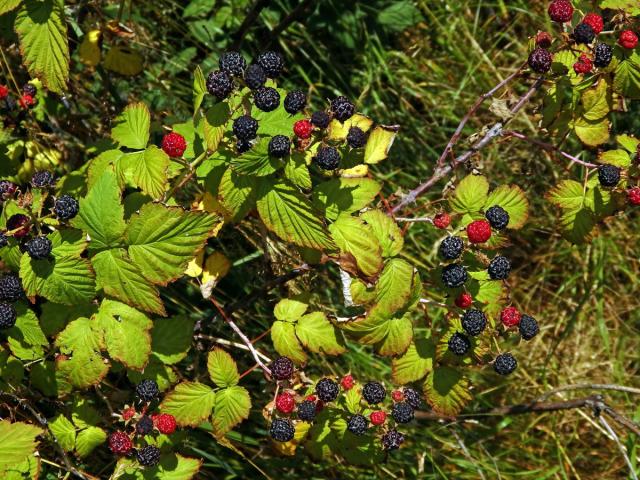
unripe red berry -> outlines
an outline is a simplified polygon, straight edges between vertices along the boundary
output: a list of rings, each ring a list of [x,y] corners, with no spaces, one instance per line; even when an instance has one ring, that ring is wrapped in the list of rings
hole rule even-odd
[[[510,306],[503,309],[500,315],[501,321],[505,327],[509,328],[518,325],[520,321],[521,317],[521,313],[514,307]]]
[[[535,38],[535,42],[537,47],[543,48],[546,49],[550,47],[552,43],[552,38],[550,34],[546,32],[538,32],[538,33]]]
[[[317,401],[317,397],[314,395],[308,395],[305,399],[305,400],[313,402],[315,402]]]
[[[111,434],[108,441],[110,450],[116,454],[124,454],[128,453],[131,449],[133,445],[131,440],[127,434],[123,432],[118,431]]]
[[[309,120],[303,119],[295,122],[293,129],[294,133],[298,138],[303,139],[308,139],[311,135],[313,128],[313,126]]]
[[[629,30],[625,30],[620,33],[618,42],[623,48],[628,49],[633,49],[637,46],[638,42],[638,37],[633,31]]]
[[[556,22],[562,23],[569,22],[572,18],[574,10],[572,3],[568,0],[555,0],[550,3],[548,10],[548,13],[551,19]]]
[[[136,411],[134,407],[129,407],[122,412],[122,416],[125,421],[126,421],[132,418],[136,413]]]
[[[171,434],[176,430],[177,424],[174,416],[166,413],[156,415],[152,416],[153,421],[155,426],[160,433],[167,434]]]
[[[595,13],[588,13],[584,18],[582,22],[590,26],[593,30],[596,35],[600,34],[604,30],[604,25],[603,18],[599,15]]]
[[[173,158],[178,158],[182,157],[187,146],[185,138],[181,135],[175,132],[170,132],[163,137],[161,146],[163,151],[168,155]]]
[[[439,212],[441,213],[436,214],[433,220],[433,225],[440,229],[444,229],[448,227],[451,223],[451,219],[448,213],[444,212]]]
[[[455,303],[459,308],[466,309],[470,307],[473,303],[473,299],[472,295],[466,292],[463,292],[456,298]]]
[[[19,100],[19,104],[23,109],[27,109],[32,106],[36,103],[35,99],[30,95],[25,94],[21,96]]]
[[[629,189],[627,193],[628,200],[630,204],[636,206],[640,205],[640,187],[635,186]]]
[[[4,85],[0,85],[0,99],[3,99],[7,97],[9,93],[9,88]]]
[[[295,406],[295,400],[292,394],[287,392],[283,392],[285,393],[279,394],[276,398],[276,407],[281,413],[288,414],[294,410]]]
[[[399,402],[403,400],[404,398],[402,391],[398,390],[394,390],[391,394],[392,399],[396,402]]]
[[[491,227],[488,221],[484,220],[477,220],[472,222],[468,225],[466,229],[469,241],[476,244],[483,243],[489,240],[491,236]]]
[[[593,62],[586,54],[582,54],[577,62],[573,66],[574,71],[578,74],[583,74],[590,73],[593,68]]]
[[[346,390],[350,390],[354,386],[355,382],[352,375],[351,374],[347,374],[342,378],[341,382],[341,386]]]
[[[372,424],[378,426],[384,424],[386,420],[386,413],[383,411],[375,411],[370,414],[370,419]]]

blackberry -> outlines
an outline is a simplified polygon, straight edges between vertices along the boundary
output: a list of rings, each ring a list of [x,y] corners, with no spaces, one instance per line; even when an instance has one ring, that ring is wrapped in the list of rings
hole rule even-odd
[[[207,91],[212,95],[218,98],[218,100],[224,100],[230,95],[233,90],[233,82],[231,76],[224,71],[216,70],[209,73],[206,82]]]
[[[279,418],[275,418],[272,422],[270,429],[270,434],[271,438],[279,442],[286,442],[290,441],[294,438],[295,432],[295,428],[293,424],[289,419]]]
[[[441,243],[439,247],[438,252],[440,257],[446,260],[450,260],[457,259],[462,253],[464,246],[464,244],[461,238],[456,236],[447,236]]]
[[[446,266],[442,270],[441,277],[442,281],[446,287],[451,288],[456,288],[462,286],[466,282],[468,277],[466,269],[462,265],[456,264],[451,264]]]
[[[45,188],[49,187],[53,184],[54,180],[53,174],[49,171],[43,170],[45,171],[38,171],[34,173],[31,179],[31,186],[38,188]]]
[[[288,93],[285,98],[284,103],[284,107],[287,112],[292,115],[297,113],[303,110],[306,105],[307,100],[306,95],[303,91],[299,90],[295,90]]]
[[[471,347],[471,343],[469,339],[462,333],[456,332],[449,338],[448,343],[448,349],[454,354],[458,356],[463,356],[468,352]]]
[[[346,137],[347,143],[350,147],[355,149],[364,147],[366,145],[367,139],[366,133],[358,127],[351,127]]]
[[[0,277],[0,301],[15,302],[23,298],[24,294],[20,278],[16,275],[11,273]]]
[[[619,183],[621,174],[621,169],[613,165],[608,164],[604,164],[598,167],[598,178],[601,186],[606,187],[615,187]]]
[[[498,205],[495,205],[486,210],[485,215],[486,218],[489,222],[492,228],[498,230],[502,230],[506,228],[509,222],[510,218],[508,212]]]
[[[391,430],[382,436],[382,445],[385,450],[394,450],[399,448],[404,441],[404,437],[401,433],[396,430]]]
[[[293,374],[294,370],[294,364],[288,357],[282,356],[275,359],[272,363],[270,367],[273,377],[277,380],[286,380],[290,379]]]
[[[323,170],[331,171],[337,169],[340,163],[341,158],[339,152],[333,147],[321,146],[318,150],[316,155],[314,158],[315,163]]]
[[[152,445],[148,445],[136,451],[136,458],[139,464],[146,467],[152,467],[158,464],[160,460],[160,449],[157,447]]]
[[[356,414],[349,418],[347,424],[347,428],[352,434],[360,436],[365,434],[368,428],[368,420],[362,414]]]
[[[236,148],[237,152],[241,154],[251,149],[252,145],[251,141],[245,140],[237,140],[236,144]]]
[[[487,323],[487,319],[485,315],[482,311],[473,309],[467,311],[463,314],[462,321],[461,320],[462,326],[466,333],[472,336],[476,336],[483,332],[486,327]]]
[[[263,68],[268,78],[277,78],[281,73],[284,66],[284,61],[282,57],[279,53],[272,51],[268,51],[259,55],[257,59],[258,64]]]
[[[2,248],[8,245],[8,238],[5,234],[0,232],[0,248]]]
[[[149,402],[156,398],[159,394],[159,389],[158,385],[154,380],[148,379],[143,379],[136,387],[136,394],[139,399],[145,402]]]
[[[233,51],[224,52],[220,57],[219,62],[220,70],[232,76],[241,76],[246,68],[246,61],[239,52]]]
[[[0,200],[5,200],[13,196],[17,190],[18,186],[14,183],[8,180],[0,180]]]
[[[367,383],[363,386],[362,393],[364,399],[371,405],[375,405],[383,402],[386,396],[386,390],[384,386],[378,382],[372,381]]]
[[[291,143],[289,137],[282,135],[276,135],[271,138],[269,142],[268,149],[270,155],[277,158],[284,158],[290,154]]]
[[[339,96],[331,101],[331,110],[335,118],[341,122],[345,121],[352,117],[355,112],[355,105],[344,96]]]
[[[414,409],[409,403],[405,402],[398,402],[393,405],[391,414],[394,419],[397,423],[404,424],[409,423],[414,417]]]
[[[280,96],[276,89],[269,87],[261,87],[254,92],[254,102],[256,107],[261,110],[265,112],[269,112],[274,110],[279,107],[280,100]]]
[[[504,353],[497,356],[495,360],[493,365],[494,371],[500,375],[507,375],[513,372],[517,367],[517,361],[511,353]]]
[[[17,313],[13,305],[9,303],[4,302],[0,302],[0,329],[7,329],[12,327],[16,324]]]
[[[307,422],[311,422],[315,419],[316,413],[316,406],[315,402],[309,400],[305,400],[298,405],[297,410],[297,415],[299,419]]]
[[[242,115],[234,120],[232,128],[234,135],[240,140],[249,141],[257,137],[258,124],[257,120],[248,115]]]
[[[585,23],[581,23],[576,26],[573,32],[572,36],[575,42],[579,44],[588,44],[592,42],[595,38],[596,34],[591,26]]]
[[[30,221],[29,217],[23,214],[14,214],[7,220],[6,227],[7,231],[10,231],[12,236],[16,238],[22,238],[26,236],[30,231],[31,227],[29,223]]]
[[[23,85],[23,93],[24,95],[28,95],[32,97],[35,97],[37,93],[37,88],[34,84],[30,83],[27,83]]]
[[[403,393],[405,401],[415,409],[419,409],[421,407],[422,403],[421,395],[414,389],[409,387],[403,388]]]
[[[338,395],[339,391],[339,386],[336,382],[331,379],[327,378],[322,378],[316,385],[315,391],[318,398],[324,402],[330,402],[336,399]]]
[[[519,330],[522,338],[527,341],[532,339],[537,335],[539,331],[539,327],[537,322],[534,318],[526,314],[521,316],[519,326]]]
[[[59,220],[68,220],[74,218],[78,214],[79,210],[79,204],[77,200],[73,197],[65,194],[66,195],[62,195],[56,199],[54,207],[54,211]]]
[[[250,90],[255,90],[261,87],[265,84],[267,78],[264,69],[260,66],[256,64],[250,64],[246,69],[244,73],[244,79],[245,83]]]
[[[154,424],[152,418],[147,415],[145,415],[140,418],[136,424],[135,428],[137,434],[142,435],[147,435],[153,431]]]
[[[611,63],[613,56],[613,49],[610,45],[603,43],[597,43],[594,48],[594,65],[599,68],[606,68]]]
[[[540,73],[546,73],[550,70],[552,62],[552,54],[545,49],[541,48],[535,48],[530,54],[528,58],[528,64],[531,69],[535,72]]]
[[[48,258],[51,253],[52,249],[52,244],[50,240],[45,236],[36,236],[25,243],[25,247],[28,254],[32,259],[39,260]]]
[[[492,280],[505,280],[509,275],[511,268],[511,264],[509,260],[504,256],[498,255],[492,259],[488,267],[488,271],[489,275]]]
[[[320,129],[326,129],[330,122],[330,118],[328,114],[324,111],[317,111],[312,114],[311,119],[311,123],[315,126]]]

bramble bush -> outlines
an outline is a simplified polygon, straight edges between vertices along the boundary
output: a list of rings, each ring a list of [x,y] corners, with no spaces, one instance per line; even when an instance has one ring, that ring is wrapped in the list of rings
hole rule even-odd
[[[624,209],[640,205],[640,141],[631,132],[615,130],[611,118],[640,97],[639,6],[626,0],[601,0],[597,11],[577,11],[569,0],[553,0],[548,7],[554,31],[531,33],[529,58],[471,107],[424,183],[387,195],[377,166],[387,158],[401,125],[383,125],[362,114],[352,100],[337,95],[315,111],[309,107],[311,91],[282,89],[278,82],[288,71],[282,54],[269,49],[250,58],[231,49],[219,55],[219,65],[210,72],[193,70],[192,117],[176,119],[151,110],[143,101],[132,101],[101,125],[81,158],[69,158],[64,146],[87,123],[68,94],[70,74],[69,28],[78,36],[77,55],[87,70],[126,77],[140,73],[143,61],[127,44],[130,31],[116,20],[93,30],[70,20],[62,0],[5,0],[0,7],[5,45],[19,44],[21,72],[2,54],[0,154],[1,229],[0,326],[0,477],[5,478],[54,478],[60,470],[79,478],[196,478],[206,470],[195,448],[185,453],[191,433],[198,429],[239,456],[237,431],[248,418],[280,456],[294,456],[299,450],[315,459],[367,466],[382,462],[398,448],[411,448],[412,424],[424,418],[457,422],[474,396],[470,372],[485,372],[481,378],[489,385],[518,369],[518,354],[549,320],[512,306],[512,262],[503,251],[528,220],[529,203],[524,188],[471,170],[445,187],[445,181],[499,137],[523,141],[558,160],[558,180],[549,186],[547,201],[558,208],[557,226],[570,244],[590,242],[601,226]],[[392,365],[391,378],[363,378],[359,372],[330,369],[321,359],[344,354],[356,344],[371,358],[379,355]],[[472,137],[469,149],[456,149],[466,123],[483,103],[514,81],[528,87],[519,99],[493,100],[499,119]],[[422,221],[439,231],[436,265],[415,264],[403,245],[407,228]],[[244,332],[252,320],[252,302],[307,274],[312,280],[292,288],[274,304],[268,334],[252,339]],[[268,268],[229,258],[215,248],[218,242],[249,243],[267,256]],[[526,105],[537,104],[540,138],[507,129],[510,120]],[[249,294],[218,292],[218,283],[236,269],[250,269],[256,284]],[[534,401],[495,413],[509,414],[588,406],[600,412],[609,407],[591,396],[581,404],[551,405]],[[416,215],[418,199],[439,189],[447,201],[428,204],[422,215]],[[579,156],[564,151],[567,138],[577,138],[585,147]],[[260,373],[265,381],[248,387],[245,377]]]

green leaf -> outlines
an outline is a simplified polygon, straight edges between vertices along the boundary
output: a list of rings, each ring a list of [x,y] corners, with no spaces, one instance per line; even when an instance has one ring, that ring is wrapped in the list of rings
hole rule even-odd
[[[207,360],[207,367],[211,380],[219,387],[225,388],[234,386],[238,384],[240,377],[235,361],[227,352],[219,348],[215,348],[209,352]]]
[[[42,347],[49,343],[42,330],[39,324],[38,319],[33,311],[29,309],[22,303],[15,304],[17,316],[15,325],[6,331],[9,347],[15,356],[23,360],[35,360],[43,355],[43,351]]]
[[[640,55],[636,49],[631,55],[618,63],[615,69],[615,75],[613,81],[613,87],[614,91],[631,100],[640,98]]]
[[[169,318],[161,318],[154,321],[152,333],[152,351],[164,364],[173,364],[177,363],[186,357],[188,350],[190,349],[195,321],[183,315],[180,315]]]
[[[87,318],[78,318],[68,324],[64,330],[57,336],[55,343],[63,354],[71,355],[82,351],[98,353],[105,348],[103,334],[98,325],[93,321]]]
[[[579,115],[574,124],[576,134],[584,144],[591,146],[597,146],[608,141],[610,123],[607,117],[613,106],[611,91],[605,77],[595,87],[584,91],[581,98],[581,107],[579,111]]]
[[[618,135],[616,138],[618,144],[630,153],[636,153],[640,144],[640,139],[630,135],[624,134],[622,135]]]
[[[75,428],[71,421],[63,415],[59,415],[48,422],[49,428],[54,435],[58,443],[64,451],[68,452],[73,451],[75,447],[76,433]]]
[[[483,311],[488,315],[497,316],[501,309],[507,294],[504,285],[502,281],[494,281],[486,279],[487,280],[480,280],[477,284],[477,288],[472,284],[469,285],[469,290],[475,301],[484,304]]]
[[[7,419],[0,421],[0,473],[4,472],[7,468],[19,464],[35,452],[37,445],[36,437],[44,432],[42,429],[26,423],[20,422],[12,423]]]
[[[630,155],[627,151],[620,149],[615,150],[611,150],[603,152],[599,156],[599,162],[605,164],[609,164],[624,168],[630,167],[632,162]]]
[[[67,40],[67,31],[63,0],[24,0],[15,20],[15,29],[20,39],[20,49],[31,76],[41,78],[45,86],[50,90],[57,93],[62,93],[66,89],[69,73],[69,50]]]
[[[24,377],[24,368],[21,361],[15,357],[10,355],[9,351],[5,349],[0,349],[0,389],[5,390],[12,388],[16,388],[22,381]]]
[[[278,302],[274,308],[274,315],[278,320],[285,321],[294,322],[304,315],[308,308],[308,299],[300,297],[295,297],[297,298],[283,299]]]
[[[425,395],[430,406],[438,413],[445,415],[457,415],[472,398],[472,396],[469,390],[470,384],[467,378],[458,370],[452,367],[446,366],[439,366],[430,372],[427,376],[423,387]]]
[[[399,130],[399,126],[383,126],[381,125],[374,128],[369,135],[364,154],[364,162],[368,164],[375,164],[387,158],[390,149]]]
[[[547,193],[547,199],[552,203],[566,210],[573,210],[580,209],[584,204],[585,190],[582,184],[573,180],[563,180],[555,187]]]
[[[226,102],[219,102],[207,111],[204,118],[203,131],[208,150],[212,152],[217,151],[219,145],[224,135],[227,123],[231,114],[229,106]]]
[[[455,212],[463,214],[471,214],[479,212],[486,203],[488,196],[489,188],[489,184],[487,180],[484,176],[476,175],[469,175],[462,179],[455,190],[454,195],[449,201],[451,207]]]
[[[621,10],[625,11],[628,15],[633,16],[640,15],[640,7],[635,0],[601,0],[599,4],[602,9],[608,8],[614,10]]]
[[[204,384],[196,382],[184,382],[177,385],[174,390],[165,397],[160,407],[160,411],[173,415],[180,426],[197,426],[210,415],[215,403],[216,393],[208,386]]]
[[[178,377],[175,372],[170,366],[163,363],[153,354],[149,357],[149,361],[145,367],[143,372],[129,369],[127,372],[127,376],[132,383],[136,384],[145,379],[151,379],[157,382],[160,391],[166,391],[179,381]]]
[[[15,480],[38,479],[41,472],[41,460],[34,455],[28,457],[18,464],[12,466],[4,472],[0,471],[6,476],[2,477],[6,480]]]
[[[344,122],[341,122],[336,119],[331,120],[328,129],[328,134],[327,138],[332,142],[343,143],[352,127],[357,127],[366,133],[370,130],[374,123],[372,119],[364,115],[356,113],[350,118]]]
[[[90,237],[89,250],[98,250],[121,245],[126,225],[124,221],[124,210],[121,204],[121,192],[115,175],[112,170],[106,170],[89,191],[87,195],[79,201],[80,209],[78,216],[72,220],[72,225],[86,233]]]
[[[298,193],[295,188],[285,182],[279,182],[274,184],[263,184],[259,196],[257,203],[258,212],[266,227],[285,240],[300,246],[321,249],[333,247],[333,243],[329,237],[326,228],[308,200]]]
[[[529,203],[523,190],[517,186],[508,186],[504,185],[497,188],[491,192],[485,202],[484,207],[485,211],[492,206],[497,205],[501,207],[507,211],[509,215],[509,223],[507,228],[512,229],[520,229],[525,223],[528,217],[528,213]]]
[[[248,392],[245,388],[238,386],[234,386],[220,390],[216,393],[215,402],[215,409],[212,420],[213,431],[215,436],[219,437],[223,436],[241,422],[249,417],[251,405],[251,400]]]
[[[98,354],[92,351],[86,350],[80,350],[73,355],[70,359],[59,357],[56,360],[56,381],[59,392],[68,390],[63,383],[65,382],[72,386],[79,388],[86,388],[90,386],[98,384],[106,375],[109,370],[109,364],[104,362],[103,358]]]
[[[387,331],[383,339],[376,346],[377,353],[384,356],[395,356],[400,355],[407,351],[413,338],[413,325],[410,318],[406,315],[400,318],[394,318],[387,321]]]
[[[91,406],[89,400],[81,398],[75,400],[73,404],[71,419],[73,423],[78,429],[82,429],[94,426],[100,422],[103,419],[96,409]]]
[[[225,171],[222,177],[218,189],[218,199],[226,212],[226,216],[233,222],[239,222],[255,207],[257,184],[255,177],[245,176],[239,175],[230,168]]]
[[[330,355],[338,355],[346,351],[344,340],[341,333],[327,318],[323,312],[315,312],[302,316],[295,326],[295,331],[298,338],[303,345],[308,349],[317,353],[324,353]]]
[[[371,227],[372,231],[382,248],[382,253],[383,257],[392,257],[398,255],[402,250],[404,243],[404,239],[401,231],[399,227],[392,217],[379,210],[369,210],[361,214],[360,218],[366,222]]]
[[[269,142],[267,138],[261,138],[250,150],[240,155],[233,158],[231,162],[231,166],[235,172],[241,175],[266,176],[271,174],[283,168],[285,160],[271,157],[268,152],[268,144]]]
[[[158,291],[141,273],[132,262],[124,249],[114,249],[101,252],[94,256],[92,261],[96,274],[97,285],[106,293],[130,305],[138,307],[146,311],[165,315],[164,307],[159,297]]]
[[[194,116],[196,115],[201,105],[204,98],[207,93],[205,79],[201,67],[197,65],[194,71],[193,92],[193,104]]]
[[[601,120],[593,121],[589,121],[582,118],[578,118],[575,123],[574,126],[576,134],[581,141],[586,145],[594,147],[607,142],[610,136],[610,124],[609,120],[605,118]]]
[[[374,180],[367,178],[339,178],[327,181],[316,186],[313,193],[313,205],[318,209],[324,210],[327,218],[334,220],[342,213],[350,213],[358,211],[371,204],[381,189],[381,185]]]
[[[296,151],[292,153],[292,155],[285,160],[284,175],[291,183],[304,190],[308,190],[312,188],[312,183],[309,170],[303,156],[300,152]]]
[[[128,153],[122,156],[121,161],[121,167],[125,170],[130,170],[136,185],[147,195],[156,200],[161,198],[167,190],[168,184],[168,180],[167,173],[170,161],[169,156],[162,150],[155,145],[151,145],[143,151]]]
[[[152,326],[151,320],[140,312],[124,304],[106,299],[102,303],[94,318],[103,332],[106,346],[110,357],[130,368],[142,370],[147,363],[151,350],[151,343],[150,330]]]
[[[23,0],[4,0],[2,4],[0,4],[0,15],[3,15],[15,9],[22,1]]]
[[[288,357],[298,364],[303,364],[307,361],[307,356],[296,336],[294,324],[289,322],[275,321],[272,326],[270,334],[275,350],[281,355]]]
[[[407,350],[403,355],[392,360],[392,377],[395,384],[405,384],[417,381],[426,376],[433,368],[436,350],[436,346],[431,338],[415,338]]]
[[[284,108],[284,103],[282,100],[278,108],[270,112],[264,112],[258,109],[254,104],[250,115],[258,121],[259,127],[257,132],[259,136],[270,136],[281,135],[290,136],[295,122],[303,118],[303,114],[299,113],[294,115],[289,114]],[[287,92],[278,89],[283,101]]]
[[[179,207],[170,208],[159,204],[148,203],[143,206],[140,211],[132,216],[126,234],[129,256],[145,278],[154,283],[164,284],[181,276],[184,272],[187,265],[203,245],[209,236],[215,223],[215,218],[203,212],[188,212]]]
[[[382,250],[371,228],[362,220],[356,217],[346,215],[342,215],[333,223],[328,227],[333,239],[343,253],[352,255],[355,259],[359,270],[367,277],[372,277],[378,274],[383,265]]]
[[[78,432],[76,440],[76,451],[79,456],[83,458],[87,456],[97,447],[106,441],[107,435],[105,431],[101,428],[93,426],[87,428]]]
[[[390,316],[407,305],[411,294],[411,289],[415,275],[413,266],[401,259],[392,259],[387,261],[381,274],[376,286],[376,313]]]
[[[419,9],[415,6],[413,2],[409,0],[400,0],[390,4],[378,13],[378,22],[392,31],[401,32],[421,21],[423,18]]]
[[[145,149],[149,140],[149,136],[151,117],[147,106],[143,103],[132,103],[127,106],[122,113],[116,118],[115,123],[111,133],[112,138],[122,146],[133,149],[140,150]]]
[[[346,392],[344,398],[346,409],[349,413],[354,414],[359,413],[361,408],[361,401],[362,397],[361,393],[358,388],[352,388]]]

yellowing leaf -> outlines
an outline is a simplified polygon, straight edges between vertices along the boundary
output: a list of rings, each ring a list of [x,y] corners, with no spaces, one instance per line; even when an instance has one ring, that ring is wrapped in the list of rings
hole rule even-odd
[[[12,423],[7,419],[0,421],[0,475],[10,466],[17,465],[33,454],[37,446],[36,436],[43,434],[42,429],[26,423],[20,422]]]
[[[103,64],[106,69],[127,76],[134,76],[140,73],[143,68],[143,58],[137,53],[127,47],[115,45],[117,46],[112,46],[105,57]]]
[[[382,126],[382,125],[374,128],[370,134],[365,148],[364,157],[365,164],[375,164],[387,158],[388,153],[399,130],[399,126]]]
[[[86,65],[94,67],[99,64],[101,57],[101,51],[99,43],[102,34],[100,30],[91,30],[85,34],[83,40],[78,49],[80,60]]]
[[[248,391],[244,388],[237,385],[217,391],[215,401],[215,408],[212,420],[214,434],[219,437],[224,435],[249,416],[251,405],[251,400]]]
[[[184,274],[190,277],[195,278],[199,277],[203,272],[204,250],[202,250],[189,262],[185,270]]]

